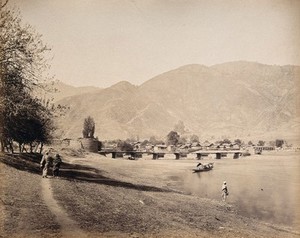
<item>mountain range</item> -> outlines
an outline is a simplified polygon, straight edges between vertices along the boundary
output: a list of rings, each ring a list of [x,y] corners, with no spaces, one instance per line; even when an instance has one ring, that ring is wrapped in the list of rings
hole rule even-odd
[[[118,139],[133,138],[148,139],[152,136],[159,138],[165,138],[178,122],[183,122],[184,126],[181,136],[188,137],[194,133],[202,139],[235,138],[256,138],[260,139],[293,138],[298,137],[300,130],[300,98],[299,94],[300,80],[300,67],[289,65],[285,66],[267,65],[251,62],[238,61],[221,64],[208,67],[196,64],[186,65],[159,75],[138,86],[133,85],[126,81],[122,81],[110,87],[102,89],[93,87],[82,89],[60,84],[61,88],[69,89],[67,94],[61,89],[60,98],[55,98],[56,102],[70,107],[65,116],[60,118],[57,122],[60,136],[64,138],[77,138],[82,136],[83,122],[86,117],[90,116],[94,118],[96,125],[95,135],[102,139]]]

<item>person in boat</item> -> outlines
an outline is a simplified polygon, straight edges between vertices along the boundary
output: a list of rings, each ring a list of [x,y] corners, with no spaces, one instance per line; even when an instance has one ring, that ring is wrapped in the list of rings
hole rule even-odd
[[[203,169],[204,167],[205,166],[201,163],[198,163],[197,167],[196,165],[197,169]]]
[[[229,194],[227,185],[226,181],[224,181],[222,187],[222,199],[225,203],[226,201],[226,199]]]
[[[205,165],[204,164],[204,168],[211,169],[213,167],[213,163],[209,163]]]

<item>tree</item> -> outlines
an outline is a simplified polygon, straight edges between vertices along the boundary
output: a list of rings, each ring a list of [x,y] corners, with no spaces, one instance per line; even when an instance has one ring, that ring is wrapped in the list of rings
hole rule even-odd
[[[187,139],[184,137],[179,137],[178,142],[178,143],[182,144],[186,144],[187,143]]]
[[[248,143],[249,146],[252,146],[253,144],[252,140],[251,142],[250,140]]]
[[[40,104],[38,100],[32,99],[30,105],[26,107],[27,110],[24,109],[17,114],[13,115],[9,118],[12,121],[7,122],[6,132],[8,136],[7,137],[19,143],[20,152],[22,151],[22,147],[26,144],[30,144],[30,150],[32,153],[33,142],[41,143],[41,147],[45,143],[49,142],[52,137],[51,133],[54,129],[52,118],[53,114],[49,114],[49,110],[45,107]]]
[[[269,141],[268,144],[270,146],[275,147],[276,143],[275,145],[275,141]]]
[[[82,130],[83,136],[83,138],[94,138],[95,127],[95,123],[93,118],[89,116],[88,117],[84,119],[83,132]]]
[[[180,135],[175,131],[171,131],[167,136],[167,142],[166,140],[167,145],[177,145],[178,141],[179,141]]]
[[[159,140],[154,137],[156,136],[151,136],[149,139],[150,144],[154,145],[163,144],[164,144],[164,141],[163,140]]]
[[[284,144],[284,140],[280,139],[276,139],[275,142],[276,147],[281,148],[282,148],[283,144]]]
[[[145,140],[141,143],[141,146],[145,146],[150,143],[149,142],[147,139]]]
[[[5,1],[0,0],[0,10],[6,6],[8,2],[8,0],[3,0]]]
[[[45,53],[48,49],[43,43],[40,35],[35,32],[31,26],[22,24],[19,14],[9,10],[3,9],[7,2],[6,0],[1,6],[0,29],[1,27],[0,36],[0,132],[1,150],[8,146],[12,149],[12,145],[13,141],[18,142],[20,146],[25,143],[33,143],[34,141],[43,143],[48,141],[53,128],[51,120],[54,114],[52,110],[54,107],[44,105],[43,100],[34,95],[34,91],[44,90],[41,83],[44,71],[48,66]]]
[[[239,145],[243,144],[241,143],[243,142],[239,139],[235,139],[234,142]]]
[[[265,145],[265,141],[259,140],[258,142],[258,146],[264,146]]]
[[[119,141],[117,145],[118,146],[116,147],[122,151],[132,151],[134,150],[133,146],[129,143],[125,141]]]
[[[226,138],[226,139],[223,140],[223,143],[230,144],[231,144],[231,141],[230,140]]]

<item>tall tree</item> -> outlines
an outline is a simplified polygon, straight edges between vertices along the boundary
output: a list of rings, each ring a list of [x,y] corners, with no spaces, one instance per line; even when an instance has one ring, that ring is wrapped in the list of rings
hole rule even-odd
[[[284,140],[282,139],[276,139],[275,142],[275,146],[279,148],[283,148],[282,147],[284,143]]]
[[[33,95],[34,91],[43,90],[42,86],[43,72],[48,66],[44,53],[48,50],[41,40],[41,35],[37,34],[30,25],[23,25],[19,13],[5,9],[1,6],[0,17],[0,109],[0,138],[2,152],[7,144],[11,145],[12,141],[16,141],[20,143],[30,143],[34,141],[46,142],[49,139],[51,119],[52,114],[51,107],[44,107],[42,100]],[[6,5],[7,1],[4,3],[1,2],[2,6]]]
[[[175,131],[171,131],[167,136],[167,145],[177,145],[179,141],[180,135]]]
[[[84,139],[85,138],[94,138],[95,127],[95,123],[93,118],[89,116],[88,117],[84,119],[83,131],[82,131]]]
[[[239,145],[243,144],[242,143],[241,139],[235,139],[234,142],[235,143]]]
[[[259,140],[258,142],[258,146],[264,146],[265,145],[265,141]]]

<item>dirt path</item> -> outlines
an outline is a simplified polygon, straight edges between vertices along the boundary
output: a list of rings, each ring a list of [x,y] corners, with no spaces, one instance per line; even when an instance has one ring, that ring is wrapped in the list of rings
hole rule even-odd
[[[42,192],[42,196],[45,203],[51,212],[55,215],[56,219],[56,222],[60,225],[62,237],[87,237],[87,235],[81,230],[76,222],[70,218],[66,212],[57,202],[54,198],[53,193],[53,191],[51,185],[51,181],[52,177],[47,179],[41,179]]]

